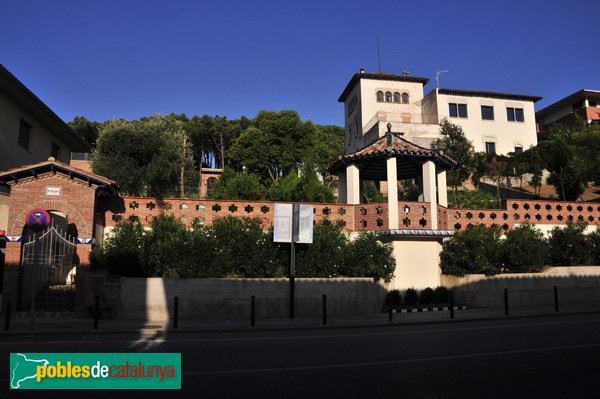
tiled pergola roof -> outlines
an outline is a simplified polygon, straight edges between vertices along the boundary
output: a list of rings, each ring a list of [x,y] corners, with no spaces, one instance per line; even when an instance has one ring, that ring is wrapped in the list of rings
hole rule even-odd
[[[413,143],[405,139],[398,133],[389,133],[381,137],[373,143],[359,151],[341,156],[328,168],[333,174],[350,164],[356,164],[361,170],[361,175],[368,179],[378,177],[384,178],[385,174],[385,160],[391,157],[397,158],[398,176],[399,179],[415,177],[421,174],[420,169],[421,165],[427,161],[433,161],[439,166],[444,169],[451,169],[456,163],[454,160],[440,151],[426,148]],[[391,144],[388,139],[388,135],[391,135]]]

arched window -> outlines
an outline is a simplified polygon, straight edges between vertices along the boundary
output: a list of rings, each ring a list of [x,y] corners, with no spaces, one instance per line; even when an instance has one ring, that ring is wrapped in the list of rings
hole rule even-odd
[[[384,100],[384,93],[382,91],[378,91],[376,95],[377,97],[377,101],[379,102],[383,102]]]
[[[393,98],[392,97],[392,93],[388,91],[388,92],[385,93],[385,101],[388,102],[392,102]]]
[[[398,103],[402,102],[401,101],[400,93],[396,92],[394,92],[393,97],[393,102]]]
[[[402,96],[402,103],[404,104],[408,104],[409,102],[409,94],[407,93],[403,93]]]

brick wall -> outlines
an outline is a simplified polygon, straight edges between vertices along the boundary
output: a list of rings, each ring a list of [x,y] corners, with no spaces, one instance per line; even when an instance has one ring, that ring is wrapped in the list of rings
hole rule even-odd
[[[123,197],[119,198],[99,198],[98,205],[98,212],[104,213],[106,226],[113,226],[122,220],[137,220],[144,226],[148,226],[152,218],[163,213],[173,215],[183,221],[187,226],[191,226],[195,218],[205,225],[210,225],[215,219],[228,216],[241,217],[256,217],[262,220],[264,226],[269,227],[273,224],[275,202],[267,201],[239,201],[217,200],[199,200],[170,198],[166,199],[138,197]],[[313,204],[315,221],[319,222],[325,219],[341,224],[345,228],[351,231],[354,227],[354,206],[338,204],[318,204]]]
[[[41,208],[47,210],[57,210],[65,213],[70,223],[76,223],[79,237],[92,237],[95,199],[95,188],[79,180],[73,179],[61,174],[51,172],[21,180],[11,186],[8,235],[21,235],[25,222],[25,218],[28,212],[35,208]],[[60,196],[47,196],[46,187],[60,187]]]
[[[489,226],[494,225],[501,226],[505,232],[517,225],[527,222],[542,225],[564,225],[569,221],[578,222],[585,222],[591,225],[600,225],[600,203],[584,203],[557,201],[508,200],[504,209],[491,210],[487,209],[448,209],[448,224],[451,229],[461,230],[470,225],[482,223]]]

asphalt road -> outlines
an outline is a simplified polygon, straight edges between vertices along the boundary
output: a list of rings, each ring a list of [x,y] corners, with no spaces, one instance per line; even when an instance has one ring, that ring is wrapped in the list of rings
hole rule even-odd
[[[0,376],[9,376],[9,352],[108,352],[149,351],[182,353],[182,391],[11,391],[9,397],[49,398],[53,397],[70,398],[92,397],[165,398],[184,397],[199,398],[504,398],[600,398],[600,314],[587,314],[503,320],[370,328],[268,332],[210,333],[177,333],[166,336],[159,332],[147,335],[116,334],[4,337],[0,340]],[[9,381],[0,377],[1,392],[8,392]],[[0,399],[8,396],[0,393]]]

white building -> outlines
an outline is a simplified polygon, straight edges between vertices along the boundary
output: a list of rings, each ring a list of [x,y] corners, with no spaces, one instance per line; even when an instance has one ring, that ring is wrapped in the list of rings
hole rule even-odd
[[[475,151],[483,151],[504,154],[521,151],[537,144],[534,105],[542,97],[515,94],[447,89],[434,89],[424,96],[424,87],[430,79],[385,73],[368,73],[362,70],[353,76],[337,101],[345,104],[345,152],[350,154],[367,146],[385,134],[387,124],[392,123],[392,131],[404,133],[407,139],[418,145],[429,147],[432,140],[439,138],[439,123],[445,118],[462,127],[468,139],[472,141]]]

